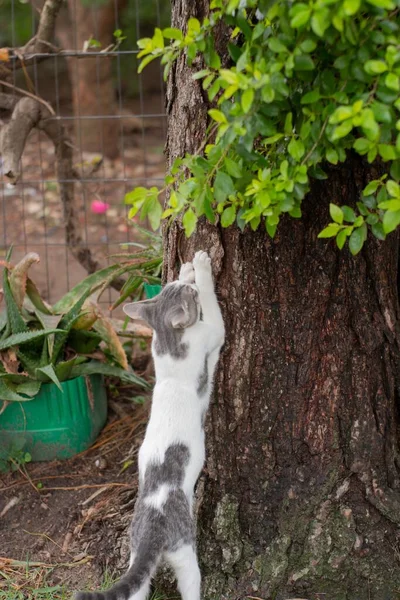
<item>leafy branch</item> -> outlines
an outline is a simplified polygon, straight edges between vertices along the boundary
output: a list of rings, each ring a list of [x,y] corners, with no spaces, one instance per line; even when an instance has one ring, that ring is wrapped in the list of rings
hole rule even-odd
[[[369,233],[382,240],[400,224],[400,202],[398,194],[400,175],[400,29],[396,16],[398,0],[368,0],[269,2],[262,0],[211,0],[209,16],[200,23],[195,17],[188,20],[186,32],[173,28],[156,29],[153,37],[139,40],[140,71],[152,60],[159,58],[164,66],[165,78],[178,57],[184,52],[189,67],[200,56],[205,67],[192,73],[207,94],[212,107],[209,111],[210,125],[201,151],[176,160],[167,176],[162,190],[139,188],[126,195],[126,202],[132,204],[131,215],[141,210],[141,218],[148,216],[153,227],[158,228],[161,220],[183,215],[182,224],[188,237],[194,232],[198,218],[204,215],[213,224],[219,214],[222,227],[227,227],[235,223],[242,229],[248,225],[254,230],[263,225],[273,238],[283,214],[300,219],[302,201],[309,190],[310,178],[326,179],[325,165],[344,163],[349,150],[366,157],[366,161],[384,163],[386,178],[370,183],[363,191],[354,208],[343,206],[330,207],[331,223],[321,232],[320,237],[335,237],[339,249],[348,241],[351,253],[358,254]],[[229,68],[223,65],[214,45],[215,28],[222,22],[231,32],[228,48],[231,60]],[[164,211],[160,205],[159,195],[169,187],[173,188]]]

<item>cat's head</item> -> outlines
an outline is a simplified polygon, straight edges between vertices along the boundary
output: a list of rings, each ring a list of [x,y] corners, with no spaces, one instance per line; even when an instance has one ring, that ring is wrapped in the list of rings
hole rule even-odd
[[[174,329],[185,329],[195,324],[200,318],[201,311],[198,292],[196,285],[178,282],[173,282],[165,286],[159,295],[151,299],[124,305],[123,310],[129,317],[146,321],[155,331],[159,331],[165,328]]]

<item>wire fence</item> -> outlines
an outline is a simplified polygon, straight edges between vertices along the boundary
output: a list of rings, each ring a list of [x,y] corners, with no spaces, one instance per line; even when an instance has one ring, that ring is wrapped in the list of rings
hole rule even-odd
[[[87,274],[76,247],[74,252],[66,234],[68,226],[59,187],[71,185],[76,222],[80,235],[77,245],[96,253],[102,265],[108,264],[109,256],[121,250],[121,244],[135,240],[135,230],[128,218],[123,196],[135,186],[157,185],[163,180],[164,168],[163,148],[166,132],[163,83],[160,69],[156,65],[138,76],[136,41],[157,26],[164,26],[168,11],[168,0],[149,0],[144,16],[142,0],[70,0],[62,6],[57,16],[54,39],[39,51],[26,43],[37,34],[41,7],[34,3],[22,5],[19,0],[6,0],[5,4],[0,2],[0,21],[8,24],[8,33],[0,32],[0,40],[9,73],[9,78],[0,77],[0,91],[18,99],[29,93],[47,112],[47,122],[53,122],[68,133],[73,155],[73,169],[69,178],[56,173],[56,153],[54,144],[38,126],[29,133],[22,155],[20,176],[15,186],[8,181],[3,161],[0,165],[0,251],[3,258],[12,244],[14,263],[28,252],[38,252],[42,262],[33,268],[32,276],[44,297],[52,304]],[[0,110],[0,133],[11,118]],[[102,301],[108,304],[112,301],[112,291]]]

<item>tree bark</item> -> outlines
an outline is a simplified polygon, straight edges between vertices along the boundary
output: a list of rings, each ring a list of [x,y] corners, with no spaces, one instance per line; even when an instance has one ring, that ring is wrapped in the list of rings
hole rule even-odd
[[[302,220],[283,218],[274,241],[262,230],[241,232],[235,227],[224,229],[201,221],[195,234],[186,241],[178,222],[164,231],[166,281],[175,278],[179,261],[191,259],[196,249],[208,250],[212,258],[228,336],[215,379],[215,390],[207,426],[207,465],[199,486],[199,552],[204,581],[204,598],[212,600],[305,598],[313,600],[395,600],[400,589],[399,534],[400,517],[399,438],[399,312],[397,288],[398,235],[392,233],[384,243],[370,238],[361,253],[353,258],[347,249],[339,251],[333,241],[317,240],[317,233],[328,223],[328,202],[353,206],[365,185],[374,175],[372,167],[351,155],[345,164],[330,168],[327,181],[315,181],[304,203]],[[182,58],[171,72],[167,95],[169,122],[167,151],[169,161],[197,149],[205,132],[208,107],[199,83],[190,79],[190,71]],[[207,0],[173,1],[173,26],[183,27],[189,16],[203,17],[207,10]]]
[[[90,152],[98,152],[111,159],[117,157],[119,153],[118,141],[120,129],[119,120],[110,118],[88,119],[87,116],[110,117],[115,116],[117,112],[117,106],[112,78],[112,66],[111,59],[103,55],[96,58],[81,59],[71,58],[67,61],[72,87],[74,114],[76,118],[76,141],[82,150]],[[57,29],[57,35],[65,49],[71,49],[82,50],[84,43],[92,37],[100,42],[102,50],[113,42],[113,32],[116,28],[115,23],[115,11],[123,7],[127,0],[117,0],[116,4],[110,0],[98,6],[88,5],[80,0],[68,0],[69,18],[64,20]]]

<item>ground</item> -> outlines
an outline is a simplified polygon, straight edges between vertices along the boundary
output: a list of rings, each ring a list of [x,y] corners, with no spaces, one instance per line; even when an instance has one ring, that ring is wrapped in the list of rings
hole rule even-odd
[[[46,463],[27,464],[21,472],[0,476],[0,600],[29,600],[43,597],[57,600],[70,597],[72,591],[87,587],[93,589],[107,584],[126,567],[129,559],[127,532],[135,500],[137,485],[137,451],[143,437],[147,415],[147,405],[135,404],[132,399],[139,390],[130,389],[117,391],[113,385],[108,391],[112,396],[108,422],[96,443],[88,450],[69,460]],[[45,594],[46,588],[56,587],[50,597]]]

